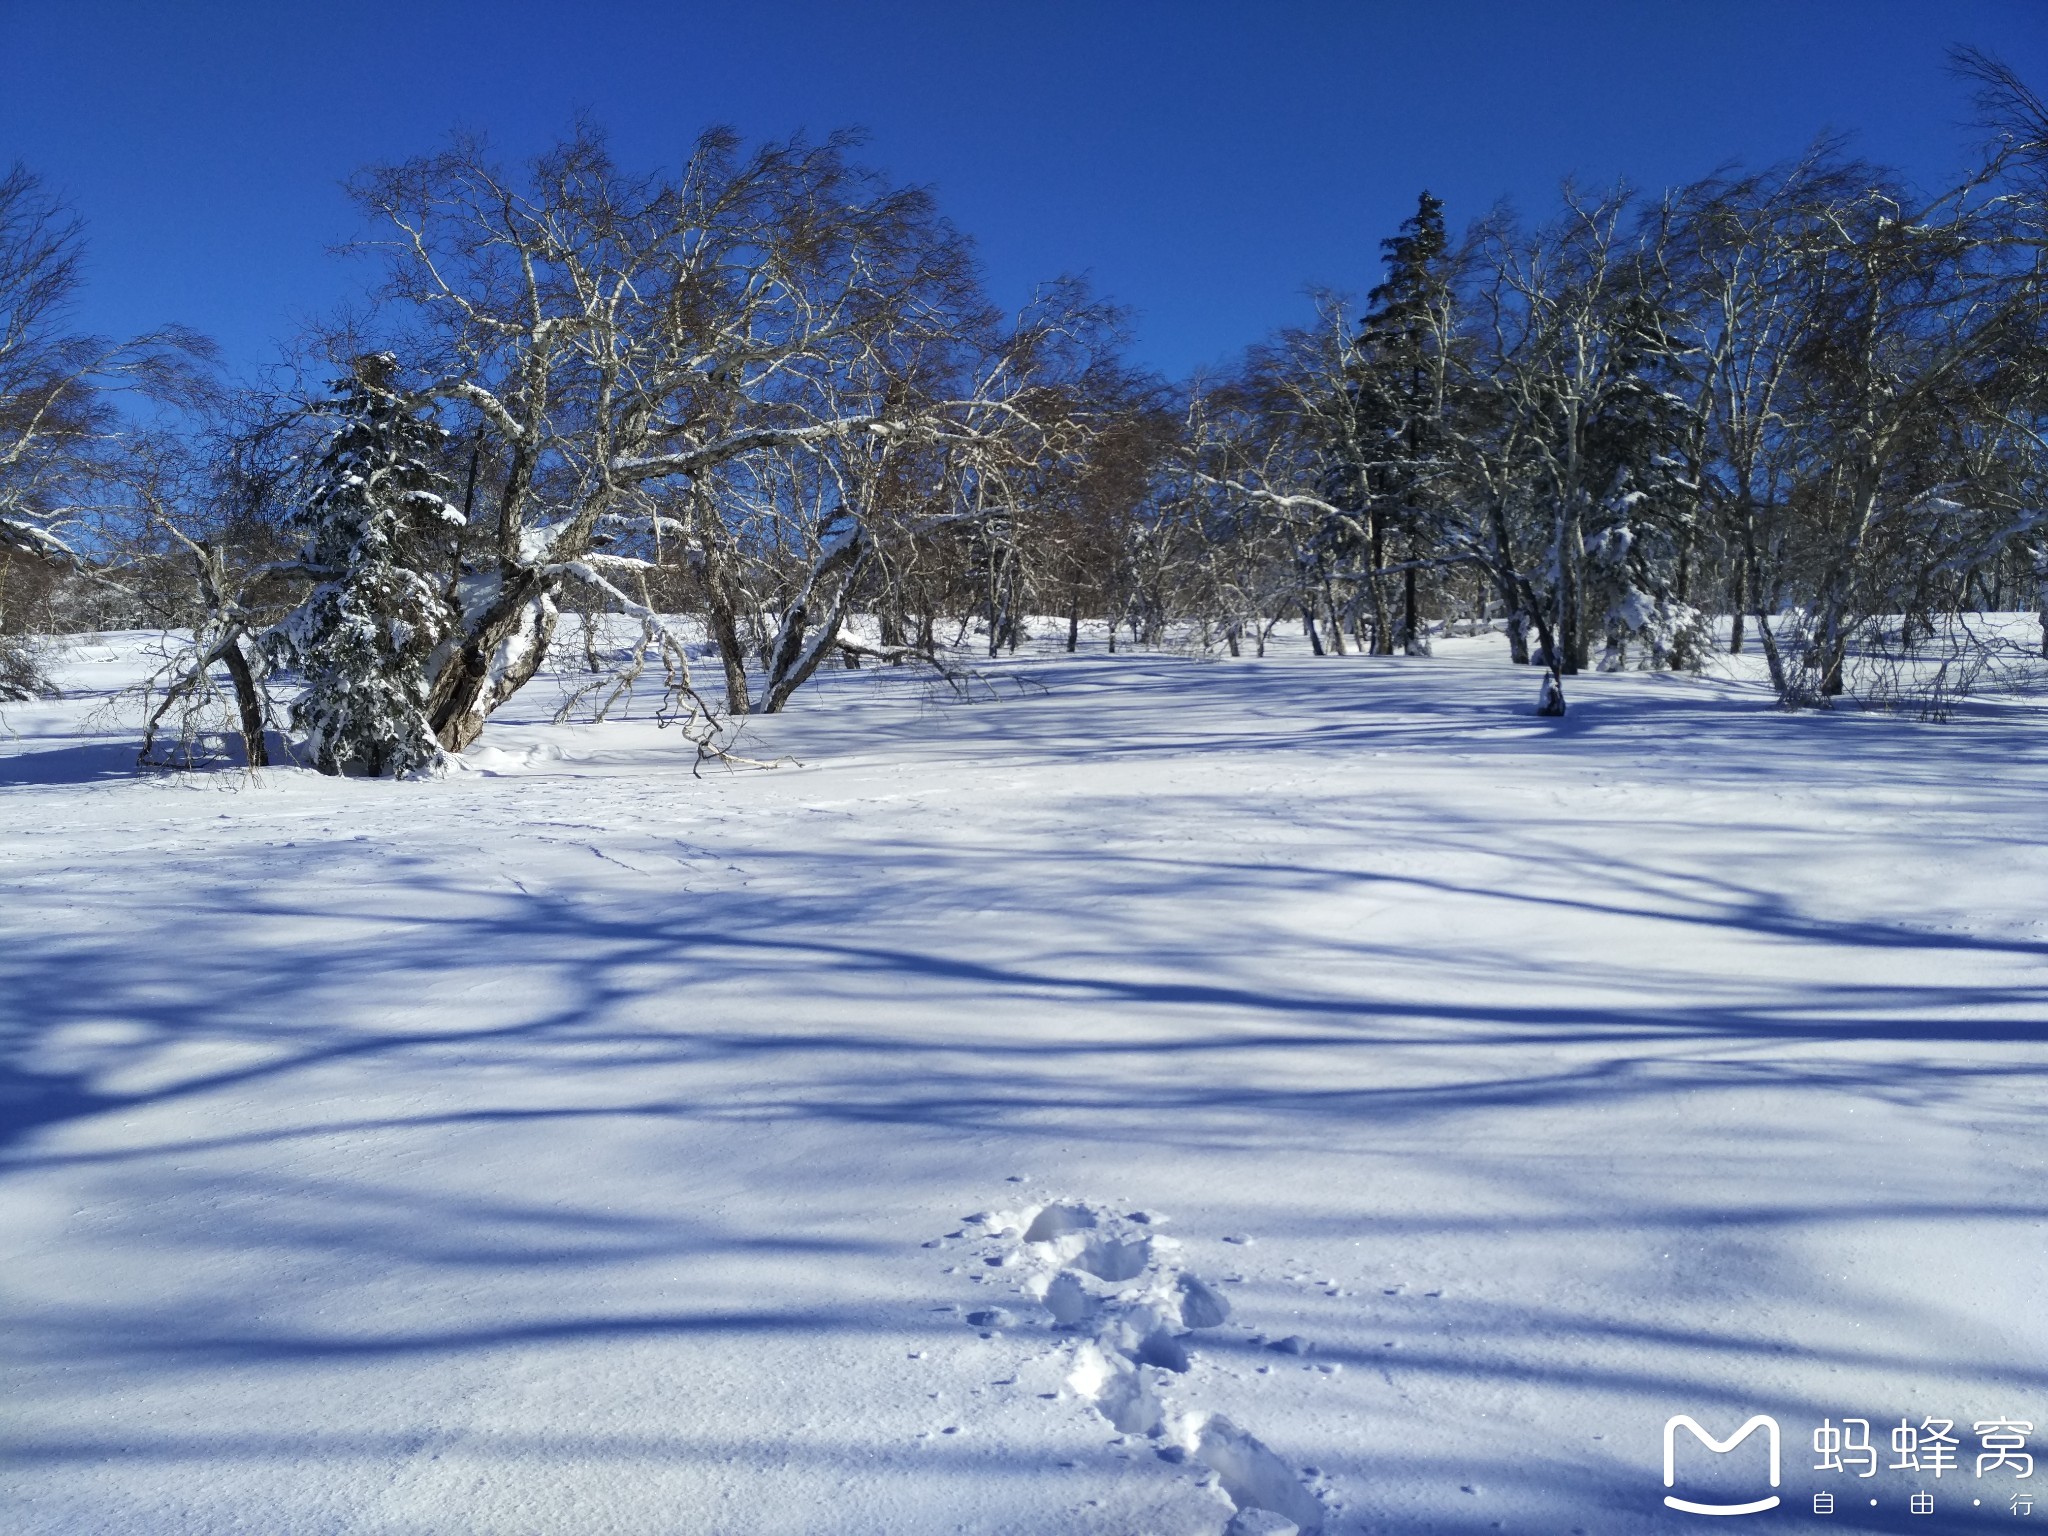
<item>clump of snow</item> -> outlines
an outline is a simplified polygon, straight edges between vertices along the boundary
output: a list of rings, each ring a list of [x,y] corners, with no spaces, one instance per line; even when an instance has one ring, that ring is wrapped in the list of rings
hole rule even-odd
[[[1023,1236],[1027,1242],[1050,1242],[1074,1232],[1093,1229],[1097,1225],[1095,1215],[1085,1207],[1071,1205],[1053,1204],[1043,1208],[1034,1216]]]
[[[1275,1453],[1224,1415],[1193,1415],[1183,1426],[1182,1437],[1190,1452],[1217,1473],[1223,1488],[1240,1511],[1256,1510],[1278,1515],[1306,1536],[1322,1529],[1323,1511],[1317,1500]],[[1271,1529],[1270,1524],[1250,1523],[1239,1527],[1250,1530]]]
[[[1228,1321],[1230,1308],[1226,1299],[1194,1275],[1182,1272],[1177,1281],[1180,1292],[1180,1308],[1182,1320],[1189,1329],[1215,1328]]]

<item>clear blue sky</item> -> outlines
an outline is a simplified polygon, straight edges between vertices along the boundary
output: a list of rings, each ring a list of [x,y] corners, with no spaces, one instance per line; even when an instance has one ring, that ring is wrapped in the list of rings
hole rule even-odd
[[[1301,319],[1308,283],[1362,291],[1376,279],[1378,245],[1428,185],[1460,224],[1502,198],[1541,212],[1564,173],[1662,188],[1736,159],[1761,164],[1796,152],[1824,128],[1852,131],[1857,149],[1929,181],[1962,164],[1970,150],[1965,93],[1945,75],[1944,51],[1960,41],[1995,50],[2048,94],[2048,0],[1399,0],[1119,3],[1115,0],[759,0],[755,3],[293,3],[0,0],[0,160],[21,158],[73,201],[92,231],[91,287],[79,319],[111,333],[176,319],[215,336],[238,368],[265,362],[298,319],[354,292],[366,270],[326,252],[355,228],[338,184],[360,164],[430,151],[451,128],[482,129],[514,156],[542,146],[587,108],[632,167],[676,162],[704,124],[727,121],[754,138],[859,125],[871,132],[867,158],[898,179],[933,186],[946,213],[977,239],[996,296],[1014,303],[1043,277],[1077,270],[1136,311],[1139,360],[1171,374],[1224,360],[1274,326]]]

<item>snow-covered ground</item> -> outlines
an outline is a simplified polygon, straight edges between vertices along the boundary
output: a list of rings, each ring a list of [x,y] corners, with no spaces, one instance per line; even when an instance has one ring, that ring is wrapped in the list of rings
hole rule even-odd
[[[558,727],[539,685],[441,782],[333,782],[299,770],[137,778],[98,694],[134,674],[133,643],[116,636],[65,661],[66,700],[8,708],[0,738],[0,1007],[11,1049],[0,1163],[0,1529],[22,1533],[1085,1532],[1201,1536],[1237,1531],[1633,1533],[1702,1525],[1663,1506],[1662,1432],[1682,1412],[1721,1437],[1758,1412],[1784,1428],[1778,1529],[2014,1529],[2015,1463],[1976,1475],[1980,1420],[2027,1420],[2048,1443],[2048,1123],[2041,1114],[2048,973],[2048,757],[2038,720],[1784,716],[1751,684],[1638,675],[1577,678],[1565,721],[1533,717],[1534,678],[1476,640],[1421,660],[1037,655],[995,665],[993,696],[957,705],[900,673],[831,674],[744,739],[774,770],[704,769],[651,721]],[[1762,1436],[1719,1458],[1684,1437],[1679,1494],[1755,1496]],[[1960,1467],[1891,1470],[1898,1420],[1953,1420]],[[1815,1425],[1872,1420],[1877,1472],[1813,1470]]]

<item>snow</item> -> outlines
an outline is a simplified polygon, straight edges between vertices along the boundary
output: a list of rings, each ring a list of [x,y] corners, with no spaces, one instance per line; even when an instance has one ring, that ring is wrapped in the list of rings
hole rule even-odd
[[[1938,1486],[1960,1529],[2008,1512],[2003,1472],[1974,1478],[1972,1422],[2007,1414],[2048,1427],[2042,1026],[2048,764],[2037,719],[1784,715],[1744,677],[1578,676],[1562,721],[1531,714],[1535,678],[1478,638],[1421,658],[1016,657],[966,704],[890,668],[823,674],[783,715],[751,721],[739,750],[775,769],[711,769],[651,718],[559,726],[545,681],[524,692],[446,779],[336,781],[295,769],[134,778],[111,692],[145,665],[138,636],[75,647],[60,701],[8,707],[0,737],[0,1009],[11,1047],[0,1168],[0,1504],[11,1532],[1223,1532],[1648,1532],[1688,1527],[1662,1506],[1662,1426],[1684,1412],[1723,1436],[1754,1411],[1785,1424],[1784,1527],[1821,1487],[1846,1495],[1826,1530],[1901,1529],[1914,1474],[1810,1471],[1821,1418],[1953,1418],[1964,1466]]]

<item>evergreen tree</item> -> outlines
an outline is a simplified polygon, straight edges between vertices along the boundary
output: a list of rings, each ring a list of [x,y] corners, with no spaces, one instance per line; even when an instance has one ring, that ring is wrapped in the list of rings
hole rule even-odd
[[[1586,421],[1581,449],[1590,485],[1606,487],[1586,518],[1583,616],[1578,643],[1589,654],[1593,639],[1605,638],[1600,670],[1620,670],[1634,647],[1638,666],[1689,666],[1707,642],[1703,616],[1688,605],[1688,537],[1698,491],[1684,464],[1685,403],[1678,389],[1685,382],[1685,342],[1678,336],[1668,294],[1632,284],[1607,324],[1617,380]]]
[[[444,756],[426,715],[430,656],[451,625],[452,611],[440,584],[423,570],[435,535],[461,524],[461,517],[437,492],[431,457],[446,435],[393,392],[396,358],[378,353],[357,360],[351,377],[335,382],[336,396],[322,408],[337,421],[314,467],[311,489],[291,521],[304,536],[303,561],[321,579],[301,604],[263,637],[262,651],[270,665],[298,671],[306,686],[290,712],[314,765],[325,773],[396,777],[438,767]]]
[[[1428,401],[1426,360],[1449,304],[1449,283],[1446,265],[1448,242],[1441,201],[1425,190],[1420,194],[1416,213],[1402,223],[1398,234],[1381,242],[1386,279],[1368,294],[1369,309],[1363,321],[1361,340],[1379,357],[1408,366],[1406,385],[1396,374],[1392,393],[1396,401],[1420,411]]]
[[[1442,201],[1424,190],[1414,213],[1382,247],[1386,279],[1371,291],[1359,338],[1360,374],[1355,394],[1367,459],[1362,468],[1367,507],[1374,606],[1380,617],[1374,650],[1414,652],[1420,646],[1416,563],[1427,545],[1426,506],[1441,446],[1445,391],[1446,341],[1450,334],[1453,293]],[[1390,532],[1402,542],[1403,597],[1399,622],[1388,624],[1379,587]]]

